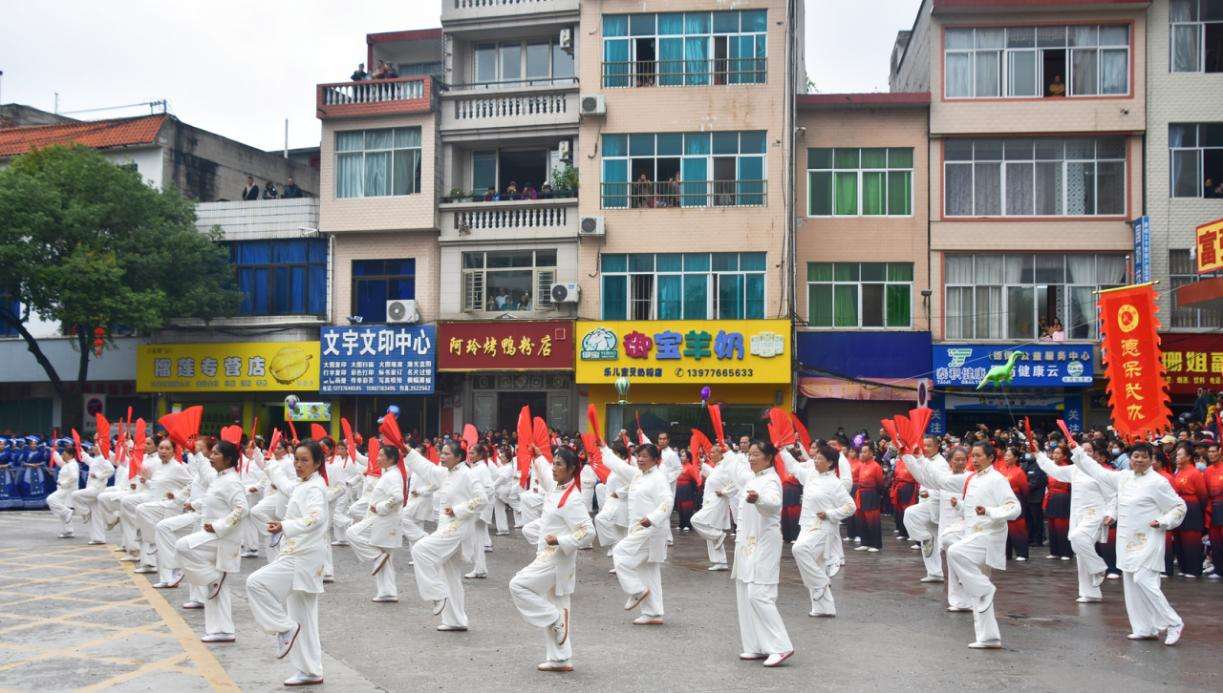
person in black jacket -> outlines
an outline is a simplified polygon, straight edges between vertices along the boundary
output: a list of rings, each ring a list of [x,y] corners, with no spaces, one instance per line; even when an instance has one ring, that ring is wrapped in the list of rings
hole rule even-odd
[[[247,201],[251,201],[260,199],[261,189],[255,182],[253,176],[248,175],[246,181],[246,185],[243,189],[242,194],[242,200]]]
[[[294,199],[303,197],[303,192],[296,184],[294,179],[291,175],[287,180],[287,183],[284,188],[281,195],[282,199]]]
[[[1045,540],[1045,528],[1043,502],[1048,482],[1048,478],[1044,471],[1040,469],[1036,463],[1034,455],[1028,453],[1023,456],[1021,465],[1028,478],[1029,491],[1025,510],[1029,537],[1029,545],[1042,545]]]

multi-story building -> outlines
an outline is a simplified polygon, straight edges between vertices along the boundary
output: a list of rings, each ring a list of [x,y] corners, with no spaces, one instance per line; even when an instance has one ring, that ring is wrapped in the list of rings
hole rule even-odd
[[[607,0],[581,2],[578,62],[582,117],[574,157],[581,185],[577,208],[581,223],[577,278],[581,285],[576,373],[580,395],[605,416],[606,430],[643,428],[650,436],[665,428],[682,435],[691,426],[707,424],[700,391],[710,387],[710,401],[724,401],[729,433],[753,431],[764,406],[791,406],[794,249],[790,242],[794,218],[794,96],[803,86],[803,2],[775,0],[729,3],[705,0]]]
[[[1169,383],[1175,405],[1192,405],[1198,387],[1223,388],[1223,338],[1218,333],[1223,324],[1223,310],[1188,306],[1179,301],[1177,289],[1196,282],[1195,227],[1223,218],[1223,0],[1155,0],[1147,13],[1147,132],[1145,154],[1146,213],[1149,218],[1149,244],[1136,243],[1135,255],[1148,263],[1160,297],[1160,318],[1165,331],[1162,338]]]
[[[971,423],[1012,424],[1025,414],[1047,426],[1058,415],[1074,426],[1107,419],[1107,410],[1092,377],[1099,370],[1095,291],[1131,281],[1132,220],[1142,216],[1148,84],[1148,25],[1146,1],[1014,0],[984,3],[965,0],[924,0],[911,32],[893,57],[892,91],[930,91],[930,270],[934,384],[949,391],[934,400],[940,413],[932,426],[959,430]],[[1023,351],[1013,384],[1006,392],[980,396],[972,391],[982,374],[1014,350]]]

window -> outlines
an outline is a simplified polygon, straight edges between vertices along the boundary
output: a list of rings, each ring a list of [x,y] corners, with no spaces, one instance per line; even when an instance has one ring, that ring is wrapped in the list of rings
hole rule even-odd
[[[602,208],[659,208],[725,206],[763,206],[766,202],[765,158],[766,133],[762,131],[602,135]]]
[[[421,129],[416,127],[344,131],[336,132],[336,196],[341,198],[418,194],[421,189]]]
[[[947,255],[945,268],[946,299],[944,305],[946,339],[1034,340],[1047,338],[1060,324],[1066,339],[1093,340],[1099,335],[1095,291],[1128,284],[1128,263],[1125,255],[1085,254],[1050,254],[1015,254]]]
[[[362,317],[364,323],[386,323],[386,301],[397,299],[415,299],[415,259],[397,259],[395,260],[353,260],[352,265],[352,314]]]
[[[242,241],[228,243],[231,262],[235,267],[239,290],[243,293],[238,315],[251,316],[290,315],[322,315],[326,314],[328,290],[327,280],[328,242],[323,239]]]
[[[1123,216],[1126,211],[1125,140],[1121,138],[1043,139],[970,140],[946,140],[944,151],[944,212],[946,216]]]
[[[474,46],[471,70],[471,87],[500,87],[510,85],[544,85],[573,83],[575,79],[573,54],[561,48],[558,39],[541,38],[497,43],[481,43]]]
[[[813,327],[858,328],[910,328],[912,324],[913,263],[838,263],[812,262],[807,264],[808,324]]]
[[[471,152],[471,195],[474,201],[501,201],[523,199],[544,199],[556,197],[572,197],[575,193],[571,190],[560,191],[550,189],[556,172],[565,167],[559,142],[553,148],[537,147],[521,147]]]
[[[808,216],[908,216],[912,214],[912,184],[913,148],[836,148],[812,148],[807,151],[808,185]]]
[[[664,254],[603,254],[600,259],[602,278],[602,315],[604,320],[707,319],[764,319],[765,291],[765,253],[668,253]]]
[[[1169,141],[1172,176],[1172,197],[1223,199],[1223,123],[1201,123],[1197,124],[1169,124]]]
[[[1170,0],[1170,66],[1172,72],[1197,72],[1214,73],[1223,72],[1223,0]]]
[[[1190,307],[1179,307],[1177,299],[1177,288],[1200,280],[1221,277],[1223,273],[1200,274],[1196,273],[1196,263],[1188,249],[1169,249],[1169,276],[1171,288],[1172,313],[1171,327],[1189,329],[1223,327],[1223,311],[1198,309]]]
[[[556,275],[556,250],[524,251],[480,251],[463,253],[464,311],[511,312],[541,310],[552,306],[550,291]]]
[[[1127,95],[1129,91],[1129,26],[1076,26],[1056,26],[993,28],[948,28],[945,33],[945,92],[947,98],[1022,98],[1112,95]]]
[[[603,87],[685,86],[765,83],[767,71],[767,10],[756,10],[619,15],[604,15],[602,25],[604,40]]]

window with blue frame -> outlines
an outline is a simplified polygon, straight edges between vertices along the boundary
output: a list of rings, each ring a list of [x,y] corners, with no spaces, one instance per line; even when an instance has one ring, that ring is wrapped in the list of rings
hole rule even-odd
[[[606,320],[649,320],[764,319],[766,252],[733,253],[604,254],[599,257],[602,280],[602,318]]]
[[[410,259],[372,260],[353,260],[352,265],[353,286],[352,291],[352,315],[360,316],[365,323],[386,323],[386,301],[391,300],[415,299],[415,259]]]
[[[605,134],[602,138],[602,181],[601,206],[606,209],[627,208],[667,208],[723,206],[764,206],[767,198],[765,174],[766,131],[724,131],[718,132]]]
[[[767,11],[763,9],[751,10],[618,15],[603,15],[604,58],[602,83],[604,87],[692,86],[765,83],[767,76]]]
[[[290,315],[311,315],[322,316],[326,313],[328,289],[327,278],[328,243],[323,239],[294,239],[229,242],[230,257],[236,271],[239,289],[243,296],[238,314],[249,316]]]

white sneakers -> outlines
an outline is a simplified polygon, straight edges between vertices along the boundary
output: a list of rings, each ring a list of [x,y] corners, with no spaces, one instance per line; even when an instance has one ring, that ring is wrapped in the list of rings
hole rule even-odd
[[[283,682],[283,685],[290,687],[313,685],[321,685],[324,681],[322,676],[313,676],[299,672]]]
[[[375,603],[398,603],[399,601],[398,597],[394,596],[386,595],[372,597],[371,601]]]
[[[300,632],[301,627],[298,623],[293,629],[280,633],[276,635],[276,659],[283,659],[291,650]]]
[[[1091,597],[1081,596],[1075,599],[1076,603],[1098,603],[1102,602],[1102,598],[1098,597]]]
[[[783,653],[770,655],[764,662],[763,667],[772,668],[779,666],[793,655],[794,651]]]
[[[205,643],[231,643],[236,641],[236,636],[233,634],[226,634],[219,633],[215,634],[207,634],[201,637],[201,641]]]
[[[1164,643],[1167,646],[1172,646],[1177,644],[1181,637],[1184,627],[1183,623],[1179,625],[1171,626],[1167,629],[1166,636]]]
[[[464,575],[464,578],[469,579],[483,579],[487,578],[487,573],[481,572],[472,571]]]
[[[729,568],[727,564],[723,563],[718,563],[710,566],[707,570],[713,572],[727,571]]]
[[[1002,649],[1002,645],[1000,641],[995,640],[993,641],[976,641],[968,645],[969,648],[974,649]]]
[[[920,583],[943,583],[945,578],[943,576],[927,575],[920,579]]]

